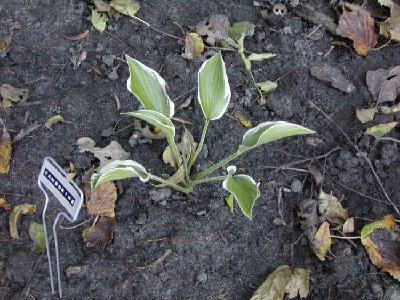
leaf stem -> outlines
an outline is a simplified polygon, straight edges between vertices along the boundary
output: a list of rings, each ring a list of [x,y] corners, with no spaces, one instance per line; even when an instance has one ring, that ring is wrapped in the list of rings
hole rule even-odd
[[[190,193],[190,190],[175,184],[161,178],[157,176],[150,174],[150,179],[157,181],[161,183],[169,186],[183,193],[188,194]]]
[[[331,235],[332,238],[343,239],[349,240],[356,239],[361,239],[361,236],[350,237],[344,236],[339,236]]]
[[[168,144],[170,145],[174,162],[176,170],[178,169],[181,161],[180,160],[180,155],[174,140],[173,138],[168,138]]]
[[[212,182],[217,181],[221,181],[225,180],[227,176],[225,175],[221,176],[218,176],[206,178],[205,179],[195,180],[192,182],[191,183],[192,186],[199,185],[197,184]]]
[[[208,120],[206,120],[205,125],[204,125],[200,141],[198,146],[194,154],[190,159],[188,167],[189,172],[190,170],[197,158],[199,154],[203,147],[208,127],[210,121]]]
[[[216,164],[198,173],[194,176],[195,180],[199,179],[207,175],[224,166],[236,158],[241,154],[239,151],[237,151],[235,152],[226,158],[222,160]]]

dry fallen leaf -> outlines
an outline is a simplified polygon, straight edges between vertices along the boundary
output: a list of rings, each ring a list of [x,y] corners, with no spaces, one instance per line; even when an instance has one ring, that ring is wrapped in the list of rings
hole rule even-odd
[[[382,113],[387,114],[391,114],[395,113],[400,112],[400,103],[396,104],[390,107],[386,106],[380,106],[380,109]]]
[[[14,239],[19,239],[17,224],[17,223],[19,219],[20,215],[31,215],[35,213],[36,209],[36,205],[27,203],[25,203],[14,207],[10,215],[9,222],[10,232],[10,236]]]
[[[350,218],[348,218],[343,225],[343,233],[353,233],[354,231],[354,218],[352,217]]]
[[[398,122],[392,121],[394,122],[391,122],[383,124],[379,124],[371,127],[366,130],[365,134],[371,135],[375,137],[378,141],[380,139],[398,125]]]
[[[274,272],[270,274],[264,282],[256,291],[253,295],[250,300],[283,300],[285,295],[288,294],[287,298],[292,299],[299,296],[299,297],[304,298],[308,296],[309,292],[309,270],[302,268],[293,268],[293,269],[286,265],[284,265],[277,268]]]
[[[387,70],[381,68],[374,71],[367,71],[366,80],[369,90],[374,99],[377,103],[388,102],[394,102],[400,93],[400,66],[396,66],[391,68]]]
[[[15,143],[21,140],[31,133],[37,129],[41,126],[38,122],[35,122],[35,123],[31,125],[26,128],[21,129],[19,133],[13,138],[13,143]]]
[[[202,54],[204,50],[204,44],[202,38],[196,33],[186,33],[185,40],[185,51],[183,55],[184,58],[191,60],[196,58]]]
[[[361,8],[352,12],[344,11],[339,21],[339,24],[337,28],[337,34],[348,38],[352,40],[354,44],[354,47],[357,53],[362,56],[366,56],[370,51],[377,43],[378,39],[378,36],[375,31],[375,25],[374,20],[371,15],[366,9]]]
[[[379,33],[387,38],[397,42],[400,42],[400,17],[390,17],[386,19],[386,21],[380,24],[380,31]]]
[[[9,100],[13,102],[26,101],[29,96],[29,89],[25,88],[16,88],[10,85],[11,84],[5,84],[5,83],[0,85],[0,95],[2,96],[3,100]]]
[[[7,110],[12,104],[12,103],[13,102],[8,99],[3,99],[0,104],[0,108],[3,110]]]
[[[72,41],[76,41],[80,40],[84,38],[88,35],[90,31],[88,30],[86,30],[81,33],[77,35],[72,36],[68,36],[64,34],[62,34],[63,37],[68,40]]]
[[[113,237],[113,227],[115,223],[115,218],[105,217],[100,217],[92,226],[83,232],[83,237],[86,247],[93,247],[98,245],[102,248],[104,248],[106,244],[110,243]]]
[[[4,37],[5,38],[0,38],[0,59],[5,57],[10,50],[11,46],[12,38],[12,33],[10,33],[10,34]]]
[[[301,220],[301,222],[300,220],[302,230],[304,233],[308,238],[311,243],[313,240],[317,231],[318,225],[318,220],[317,207],[318,203],[316,200],[312,199],[306,199],[301,202],[299,206],[300,206],[299,218],[300,216]]]
[[[66,120],[60,115],[56,115],[50,118],[45,122],[44,127],[50,130],[52,130],[52,126],[58,123],[63,122]]]
[[[252,122],[248,119],[246,117],[242,111],[236,110],[234,114],[234,117],[244,126],[248,128],[251,127],[253,127]]]
[[[361,242],[374,265],[382,269],[382,271],[390,273],[394,278],[400,281],[400,231],[393,215],[387,215],[383,219],[368,224],[364,226],[361,232]]]
[[[2,119],[0,117],[0,126],[3,125],[3,133],[1,138],[0,139],[0,174],[4,174],[8,173],[10,166],[12,148],[11,145],[11,139],[9,134]]]
[[[195,27],[197,33],[202,36],[207,36],[206,40],[209,45],[215,46],[218,41],[226,40],[228,37],[228,31],[230,23],[227,16],[221,15],[211,15],[210,17],[198,23]]]
[[[336,223],[341,225],[344,221],[348,219],[347,209],[344,209],[339,201],[336,197],[331,194],[327,194],[322,190],[320,190],[318,205],[319,205],[319,212],[321,216],[321,221],[327,220],[331,222]]]
[[[115,203],[117,199],[117,190],[116,185],[112,182],[107,182],[102,184],[95,189],[91,191],[91,195],[90,200],[86,202],[88,213],[91,215],[98,215],[113,218],[115,218]]]
[[[0,198],[0,208],[7,210],[11,209],[11,205],[3,198]]]
[[[99,171],[105,166],[112,162],[116,160],[124,160],[129,158],[130,153],[125,151],[119,143],[115,141],[113,141],[107,146],[103,148],[95,147],[95,141],[88,137],[81,137],[77,142],[78,147],[80,152],[82,153],[87,151],[93,153],[95,157],[96,157],[100,160],[100,164],[98,168]]]
[[[362,109],[357,109],[356,111],[356,115],[360,122],[363,124],[373,120],[375,115],[378,111],[378,108],[376,107],[372,107],[374,108]]]
[[[130,0],[112,0],[109,5],[115,10],[120,13],[131,17],[134,17],[140,8],[140,4],[138,2]]]
[[[327,253],[330,249],[332,243],[329,226],[330,227],[329,223],[325,221],[320,227],[317,231],[317,232],[312,242],[312,246],[313,250],[316,255],[321,261],[325,261],[325,258]]]

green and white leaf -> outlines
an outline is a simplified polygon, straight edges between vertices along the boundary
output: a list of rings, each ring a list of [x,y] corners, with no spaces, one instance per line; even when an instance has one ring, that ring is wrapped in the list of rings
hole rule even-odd
[[[290,123],[283,121],[274,121],[272,122],[265,122],[260,124],[254,128],[250,129],[244,134],[241,145],[239,147],[239,153],[242,153],[248,150],[253,148],[267,143],[273,141],[292,136],[299,135],[313,134],[315,132],[302,126]]]
[[[262,82],[256,83],[257,86],[262,92],[267,93],[273,91],[277,88],[278,85],[276,81],[264,81],[266,82]]]
[[[150,124],[158,128],[166,135],[167,139],[173,139],[175,135],[175,128],[171,120],[167,117],[161,113],[156,111],[150,110],[141,110],[133,112],[126,113],[126,114],[140,119],[145,121]]]
[[[94,27],[100,32],[103,32],[105,29],[107,24],[108,18],[108,14],[106,13],[100,13],[93,9],[92,8],[91,17],[91,22]]]
[[[109,164],[103,168],[97,173],[93,174],[91,181],[91,186],[93,190],[99,185],[105,182],[135,177],[139,177],[142,182],[146,182],[150,179],[150,175],[144,167],[140,164],[132,160],[118,160]]]
[[[234,211],[234,196],[231,194],[225,198],[225,201],[227,205],[230,209],[231,213],[235,212]]]
[[[236,167],[232,168],[234,166],[230,166],[226,169],[228,170],[228,174],[227,178],[223,182],[223,188],[230,192],[234,197],[243,213],[252,221],[252,212],[255,202],[260,195],[259,186],[250,176],[241,174],[239,175],[234,175],[234,171],[236,171]]]
[[[162,77],[157,72],[138,61],[126,55],[126,60],[128,64],[130,75],[127,81],[127,88],[140,102],[145,109],[159,112],[169,118],[171,118],[174,114],[174,104],[170,99],[166,92],[166,83]]]
[[[229,103],[231,95],[226,69],[221,53],[218,53],[203,63],[198,73],[198,98],[205,118],[209,121],[221,118],[225,112]]]
[[[251,61],[261,61],[270,59],[276,57],[276,54],[270,53],[253,53],[249,55],[248,58]]]

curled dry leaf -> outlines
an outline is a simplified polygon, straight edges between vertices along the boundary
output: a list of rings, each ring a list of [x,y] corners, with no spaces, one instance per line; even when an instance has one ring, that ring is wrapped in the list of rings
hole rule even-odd
[[[284,265],[277,268],[274,272],[270,274],[264,282],[256,291],[253,295],[250,300],[283,300],[285,295],[288,294],[288,298],[292,299],[299,296],[299,297],[304,298],[308,296],[309,292],[309,276],[310,274],[309,269],[301,268],[293,268],[293,269],[286,265]]]
[[[3,174],[8,173],[10,166],[12,148],[11,143],[11,139],[6,128],[2,119],[0,117],[0,126],[3,125],[3,131],[2,136],[0,139],[0,174]]]
[[[130,0],[112,0],[109,5],[115,10],[120,13],[131,17],[134,17],[140,8],[140,4],[138,2]]]
[[[113,141],[107,146],[103,148],[95,147],[95,141],[88,137],[81,137],[77,142],[78,148],[81,153],[85,152],[89,152],[93,153],[95,157],[99,159],[100,163],[98,170],[101,170],[103,167],[116,160],[124,160],[129,159],[130,153],[125,151],[119,143],[115,141]]]
[[[0,208],[7,210],[11,209],[11,205],[3,198],[0,198]]]
[[[312,246],[313,250],[316,255],[321,261],[325,261],[325,258],[327,254],[330,249],[332,242],[330,231],[329,227],[330,227],[329,223],[325,221],[320,227],[317,231],[314,238],[312,242]]]
[[[88,35],[90,31],[88,30],[86,30],[81,33],[73,36],[68,36],[64,34],[62,34],[63,37],[68,40],[72,41],[76,41],[80,40],[84,38]]]
[[[196,58],[202,54],[204,50],[204,44],[202,38],[196,33],[186,33],[185,38],[185,51],[183,55],[184,58],[191,60]]]
[[[353,233],[354,231],[354,218],[352,217],[350,218],[348,218],[343,225],[343,233]]]
[[[327,220],[331,222],[336,223],[341,225],[344,221],[348,219],[347,209],[344,209],[339,201],[336,197],[331,194],[327,194],[322,190],[320,190],[318,205],[319,205],[319,212],[321,216],[321,221]]]
[[[234,114],[234,117],[244,126],[248,128],[253,126],[252,122],[247,118],[246,117],[242,111],[236,110]]]
[[[21,141],[23,139],[28,135],[37,129],[41,126],[38,122],[35,122],[35,123],[31,125],[26,128],[21,129],[19,133],[14,137],[13,142],[14,143]]]
[[[215,46],[216,42],[226,40],[228,37],[228,31],[230,23],[227,16],[221,15],[211,15],[210,17],[198,23],[195,27],[197,33],[202,36],[207,36],[206,40],[209,45]]]
[[[400,93],[400,66],[396,66],[387,70],[381,68],[374,71],[367,71],[366,80],[369,90],[374,99],[377,103],[390,102],[394,102]]]
[[[325,62],[316,62],[310,69],[311,75],[316,78],[322,81],[329,83],[332,87],[337,89],[346,93],[351,93],[356,90],[355,86],[345,77],[339,68],[330,65]]]
[[[371,135],[375,137],[378,141],[380,139],[398,125],[398,122],[392,121],[394,122],[391,122],[383,124],[379,124],[371,127],[366,130],[365,134]]]
[[[400,16],[396,17],[390,17],[386,19],[386,21],[380,24],[380,31],[379,33],[387,38],[391,39],[391,40],[396,42],[400,42]]]
[[[0,59],[5,57],[10,50],[11,46],[12,38],[12,33],[10,33],[10,34],[4,37],[5,38],[0,38]]]
[[[382,269],[382,271],[390,273],[395,278],[400,281],[400,231],[393,215],[387,215],[383,219],[368,224],[364,226],[361,232],[361,243],[365,248],[372,263],[376,266]]]
[[[112,182],[107,182],[100,185],[91,191],[90,201],[86,201],[87,208],[89,215],[98,215],[113,218],[115,218],[115,203],[117,199],[117,190],[116,185]]]
[[[10,232],[10,236],[14,239],[19,239],[19,237],[17,225],[20,215],[31,215],[35,213],[36,209],[36,205],[27,203],[25,203],[14,207],[10,215],[9,222]]]
[[[318,203],[316,200],[312,199],[306,199],[308,200],[303,200],[300,204],[300,208],[299,217],[301,218],[301,222],[300,220],[302,230],[304,233],[308,238],[311,243],[313,240],[317,231],[318,225],[318,220],[317,207]]]
[[[66,120],[60,115],[56,115],[50,118],[45,122],[44,127],[50,130],[52,130],[52,126],[58,123],[63,122]]]
[[[105,217],[100,217],[92,226],[83,232],[83,237],[86,247],[90,247],[99,246],[103,248],[109,243],[110,243],[113,237],[113,227],[115,223],[115,218]]]
[[[4,84],[0,85],[0,94],[4,100],[2,101],[7,100],[14,102],[25,101],[28,99],[29,95],[29,89],[25,88],[16,88],[9,84]]]
[[[33,240],[33,244],[31,246],[31,251],[36,254],[38,254],[43,253],[46,247],[45,236],[43,224],[38,223],[36,222],[32,222],[29,227],[29,235],[32,240]]]
[[[375,25],[374,20],[371,15],[366,9],[361,8],[352,12],[344,11],[339,21],[339,24],[336,30],[337,34],[348,38],[352,40],[354,44],[354,47],[357,53],[362,56],[366,56],[377,43],[378,39],[378,36],[375,31]]]

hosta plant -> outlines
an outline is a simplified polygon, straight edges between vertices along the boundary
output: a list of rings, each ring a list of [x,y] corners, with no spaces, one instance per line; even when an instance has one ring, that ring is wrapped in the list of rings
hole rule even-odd
[[[174,114],[174,104],[170,99],[165,88],[166,84],[164,80],[157,72],[128,56],[126,58],[129,68],[130,76],[127,81],[127,88],[139,101],[144,109],[126,113],[129,115],[149,123],[163,132],[169,145],[164,152],[163,159],[174,167],[176,172],[168,179],[161,178],[147,171],[145,167],[133,160],[123,160],[115,161],[106,166],[93,175],[91,183],[93,189],[104,182],[132,177],[137,177],[143,182],[152,181],[159,182],[158,186],[169,186],[183,193],[190,193],[196,185],[208,182],[221,181],[223,189],[227,190],[235,199],[243,213],[250,219],[252,218],[252,211],[255,201],[260,195],[258,184],[250,176],[241,174],[237,175],[235,166],[227,166],[227,175],[221,176],[206,176],[227,165],[240,155],[258,146],[289,136],[311,134],[315,132],[304,127],[282,121],[264,122],[246,132],[238,148],[228,157],[196,174],[192,174],[191,170],[203,146],[210,122],[221,118],[226,111],[231,95],[225,64],[219,52],[203,63],[198,73],[198,99],[205,118],[205,123],[200,140],[197,144],[188,130],[184,130],[181,141],[178,145],[175,140],[176,129],[171,119]]]

